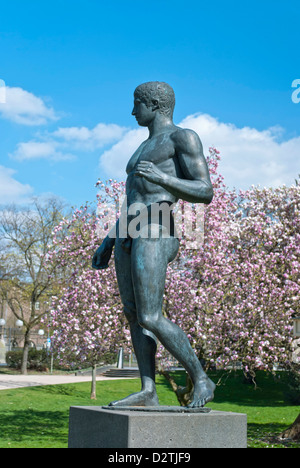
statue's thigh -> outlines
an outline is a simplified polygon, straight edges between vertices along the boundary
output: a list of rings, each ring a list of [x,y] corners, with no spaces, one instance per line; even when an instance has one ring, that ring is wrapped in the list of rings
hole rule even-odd
[[[170,250],[174,244],[173,239],[150,239],[138,238],[133,240],[131,255],[131,272],[137,310],[139,316],[142,314],[150,314],[161,313],[164,292],[165,286],[166,272],[170,254]]]
[[[118,284],[119,290],[122,302],[125,307],[135,308],[135,299],[132,279],[131,268],[131,255],[124,251],[121,245],[123,239],[118,239],[117,237],[115,245],[115,254],[114,252],[116,273]]]

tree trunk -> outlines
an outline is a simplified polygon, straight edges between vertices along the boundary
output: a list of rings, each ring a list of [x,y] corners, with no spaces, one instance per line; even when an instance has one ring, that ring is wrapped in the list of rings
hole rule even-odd
[[[28,356],[30,344],[30,330],[26,330],[24,338],[24,343],[22,359],[21,366],[21,374],[25,375],[27,374],[27,370]]]
[[[300,413],[292,425],[286,430],[282,433],[280,435],[281,438],[286,439],[296,440],[296,441],[300,440]]]
[[[93,365],[92,370],[92,380],[91,391],[91,395],[90,399],[94,400],[98,399],[96,397],[96,371],[97,365]]]
[[[175,393],[178,401],[180,405],[181,406],[185,407],[191,402],[192,398],[193,385],[191,380],[188,374],[186,374],[186,386],[184,387],[177,385],[175,381],[168,372],[161,368],[157,369],[161,375],[163,375],[170,384],[172,388],[172,389]]]

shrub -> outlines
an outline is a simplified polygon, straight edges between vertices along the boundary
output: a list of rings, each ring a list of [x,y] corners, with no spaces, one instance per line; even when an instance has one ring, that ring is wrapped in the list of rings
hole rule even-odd
[[[288,376],[289,376],[288,383],[288,389],[285,393],[285,397],[287,401],[289,401],[292,405],[296,405],[296,406],[300,405],[300,369],[297,370],[295,369],[289,373]]]
[[[43,371],[47,370],[50,366],[50,358],[48,355],[47,350],[37,350],[33,348],[29,350],[28,358],[27,369],[32,370]],[[10,351],[6,353],[6,360],[7,364],[10,368],[19,369],[21,368],[21,366],[23,352],[19,350],[17,351]]]

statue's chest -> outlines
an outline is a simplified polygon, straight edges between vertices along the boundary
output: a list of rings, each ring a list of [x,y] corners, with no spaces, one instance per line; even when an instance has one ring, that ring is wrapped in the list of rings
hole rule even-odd
[[[143,143],[133,155],[129,161],[126,170],[128,174],[134,170],[138,162],[145,161],[150,161],[157,165],[161,164],[168,159],[174,156],[174,147],[170,139],[166,136],[160,136],[155,138],[147,140]]]

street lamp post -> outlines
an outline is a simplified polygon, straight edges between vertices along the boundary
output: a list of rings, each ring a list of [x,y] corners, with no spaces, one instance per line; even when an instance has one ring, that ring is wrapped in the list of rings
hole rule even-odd
[[[117,363],[117,367],[118,369],[122,369],[124,366],[124,354],[122,346],[119,350],[118,355]]]
[[[0,321],[0,364],[2,364],[2,365],[6,363],[6,347],[4,339],[4,335],[3,337],[2,334],[4,330],[3,330],[6,323],[5,319],[1,318]]]
[[[3,330],[2,330],[6,323],[5,319],[1,318],[0,321],[0,339],[2,339],[2,336]]]
[[[295,338],[292,344],[292,361],[293,363],[300,364],[300,316],[294,316],[293,319],[294,326],[293,333],[294,338]]]
[[[296,338],[300,337],[300,316],[296,317],[293,317],[294,325],[294,337],[296,337]]]

